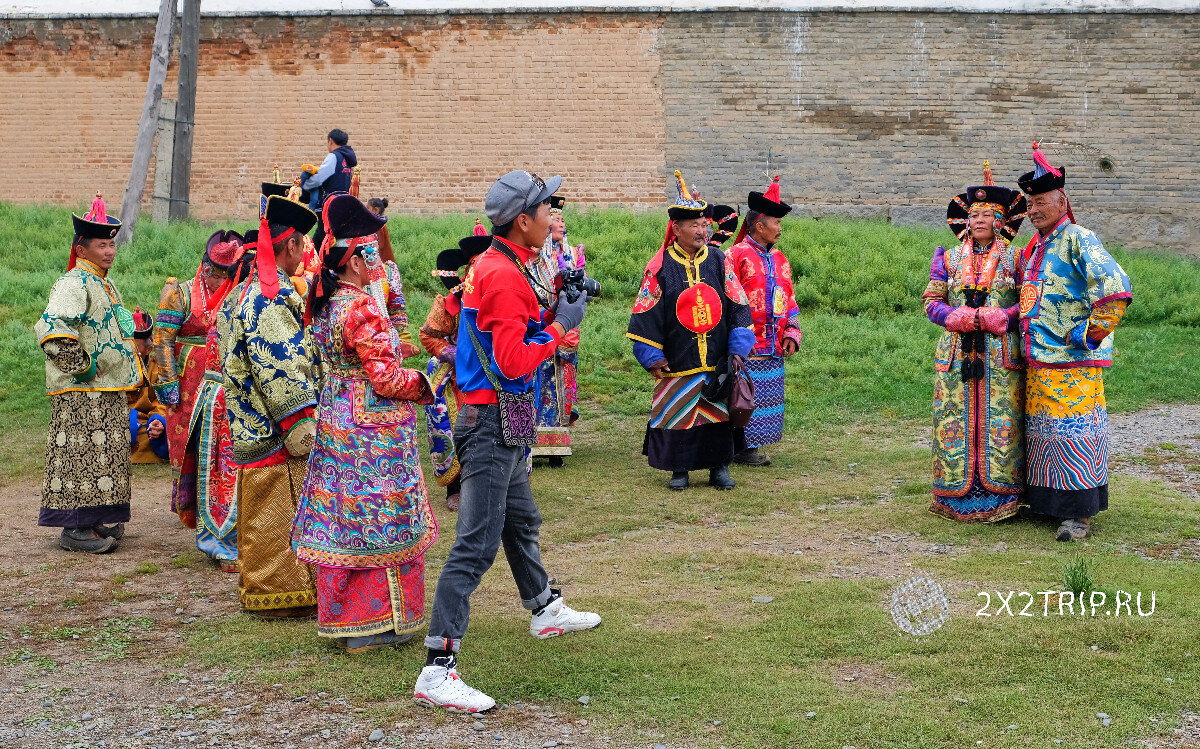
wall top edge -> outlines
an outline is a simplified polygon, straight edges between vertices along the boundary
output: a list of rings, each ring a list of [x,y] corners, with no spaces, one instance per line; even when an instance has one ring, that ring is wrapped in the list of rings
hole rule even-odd
[[[557,0],[455,0],[434,3],[418,0],[385,0],[387,7],[376,7],[371,0],[205,0],[201,14],[206,17],[277,17],[453,15],[556,13],[667,13],[755,11],[788,12],[914,12],[1023,14],[1046,13],[1200,13],[1200,0],[968,0],[954,4],[943,0],[911,0],[889,3],[876,0],[678,0],[652,5],[634,5],[625,0],[594,0],[585,3]],[[157,16],[158,3],[152,0],[0,0],[0,19],[140,18]]]

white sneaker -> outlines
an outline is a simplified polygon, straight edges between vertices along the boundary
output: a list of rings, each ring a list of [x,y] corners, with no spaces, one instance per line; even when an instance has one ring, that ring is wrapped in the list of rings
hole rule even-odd
[[[444,709],[449,712],[474,714],[492,709],[496,704],[492,698],[482,692],[467,685],[461,680],[455,667],[432,665],[423,668],[415,686],[414,700],[423,705]]]
[[[577,612],[565,605],[563,598],[559,596],[540,613],[533,615],[530,627],[531,634],[540,639],[544,639],[561,635],[569,632],[590,629],[598,626],[601,622],[601,618],[598,614],[589,612]]]

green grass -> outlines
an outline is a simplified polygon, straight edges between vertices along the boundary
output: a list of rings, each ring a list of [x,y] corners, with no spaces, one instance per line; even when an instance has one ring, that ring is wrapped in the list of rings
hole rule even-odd
[[[637,422],[620,416],[604,427],[582,424],[578,452],[562,470],[534,469],[533,486],[543,513],[543,558],[575,604],[603,613],[605,623],[594,632],[541,642],[529,637],[507,567],[500,558],[473,599],[471,624],[460,661],[463,677],[503,703],[543,701],[566,719],[587,718],[594,735],[613,735],[614,745],[955,747],[1048,745],[1116,747],[1163,730],[1193,697],[1200,675],[1194,632],[1200,621],[1200,599],[1191,563],[1149,560],[1135,552],[1151,544],[1177,542],[1200,535],[1200,509],[1158,484],[1116,476],[1111,510],[1099,519],[1093,540],[1070,546],[1053,542],[1053,526],[1016,521],[992,527],[949,523],[925,511],[929,496],[905,489],[928,472],[928,452],[910,443],[917,424],[798,435],[773,451],[774,469],[734,472],[741,486],[727,495],[700,488],[680,494],[666,490],[663,477],[636,459]],[[282,623],[239,617],[199,623],[186,630],[189,649],[180,657],[309,696],[318,691],[355,697],[382,720],[402,719],[420,709],[407,702],[425,653],[417,644],[349,659],[314,634],[312,622]],[[1064,567],[1074,559],[1087,560],[1099,590],[1144,592],[1143,609],[1155,591],[1154,616],[1121,615],[1067,616],[1017,615],[996,615],[997,592],[1064,590]],[[950,623],[922,643],[903,638],[893,631],[884,602],[895,583],[919,570],[945,581],[952,600]],[[431,587],[453,536],[448,530],[426,556]],[[976,616],[985,590],[991,594],[993,617]],[[881,554],[884,533],[905,539]],[[1099,711],[1116,718],[1106,729],[1093,716]],[[767,605],[752,602],[759,594],[775,597]]]
[[[1200,610],[1193,563],[1156,559],[1146,550],[1180,547],[1200,535],[1200,508],[1162,484],[1113,475],[1111,508],[1096,521],[1094,539],[1071,546],[1053,543],[1053,527],[1024,521],[989,527],[949,523],[928,513],[929,456],[915,441],[927,436],[936,328],[925,320],[920,300],[933,246],[951,241],[948,231],[896,227],[877,222],[788,220],[783,244],[796,270],[805,334],[800,353],[788,363],[787,436],[767,471],[734,470],[738,491],[672,493],[639,454],[650,383],[634,362],[623,334],[644,263],[660,242],[665,223],[661,216],[607,210],[567,215],[571,240],[586,243],[590,270],[606,290],[584,322],[580,383],[583,417],[576,430],[576,454],[562,471],[536,469],[532,481],[543,515],[543,557],[573,602],[602,612],[606,623],[595,632],[542,642],[531,639],[502,559],[477,592],[463,658],[464,677],[502,702],[544,700],[559,714],[588,719],[594,735],[614,735],[614,745],[941,747],[1048,745],[1114,747],[1164,731],[1194,698],[1200,679],[1195,640]],[[404,716],[423,655],[417,644],[349,659],[314,634],[313,623],[266,622],[239,616],[187,625],[185,658],[305,695],[325,691],[360,702],[380,716]],[[36,475],[48,408],[42,392],[42,359],[30,332],[50,285],[65,265],[70,217],[61,210],[0,205],[0,251],[9,269],[0,282],[0,481]],[[1200,402],[1195,343],[1200,320],[1200,263],[1158,253],[1128,253],[1112,249],[1134,280],[1135,301],[1117,338],[1117,362],[1106,376],[1109,408],[1125,412],[1156,403]],[[1073,564],[1098,592],[1155,591],[1157,608],[1152,617],[1012,616],[976,617],[984,592],[1063,590]],[[154,308],[165,276],[190,276],[211,227],[192,224],[164,227],[144,223],[112,272],[129,303]],[[390,223],[415,329],[441,286],[427,274],[437,252],[470,231],[474,216],[396,217]],[[892,586],[919,569],[946,581],[953,602],[950,624],[922,643],[895,634],[884,603]],[[108,620],[94,626],[96,648],[113,657],[123,656],[144,620]],[[439,511],[443,535],[427,555],[429,594],[453,536],[451,517]],[[113,583],[199,561],[189,553],[112,576]],[[6,663],[28,662],[28,652],[8,646]],[[1099,711],[1115,717],[1106,729],[1093,717]]]
[[[788,429],[809,429],[824,424],[895,418],[923,418],[933,391],[929,364],[938,330],[924,319],[920,295],[926,284],[932,247],[952,241],[947,230],[893,226],[882,222],[788,219],[782,246],[793,262],[805,336],[801,351],[788,369]],[[39,441],[49,410],[40,372],[45,365],[31,333],[52,283],[64,269],[70,241],[69,210],[0,204],[0,255],[8,271],[0,279],[0,481],[38,472],[42,455]],[[1200,264],[1165,253],[1129,253],[1116,246],[1111,250],[1132,277],[1136,298],[1117,337],[1117,362],[1108,375],[1110,408],[1120,412],[1162,402],[1194,402],[1200,399],[1200,379],[1189,376],[1196,365],[1195,342],[1200,320]],[[604,296],[585,319],[579,378],[588,416],[607,413],[640,415],[651,385],[636,363],[624,335],[632,296],[638,287],[645,262],[662,241],[665,217],[607,209],[567,214],[570,240],[586,244],[589,272],[604,284]],[[165,277],[191,277],[212,227],[193,222],[165,226],[142,220],[131,244],[121,250],[111,275],[129,305],[155,310]],[[473,215],[448,215],[439,217],[393,216],[388,222],[409,301],[411,326],[418,328],[441,284],[430,275],[437,253],[471,231]]]

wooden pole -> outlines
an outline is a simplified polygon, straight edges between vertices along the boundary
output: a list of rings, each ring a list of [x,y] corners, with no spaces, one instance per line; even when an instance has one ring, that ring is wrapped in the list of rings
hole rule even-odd
[[[140,118],[131,171],[120,210],[121,229],[116,238],[117,245],[124,245],[131,239],[134,226],[139,212],[146,183],[163,88],[167,73],[174,30],[174,21],[176,10],[176,0],[161,0],[153,45],[143,110]]]
[[[200,0],[183,0],[180,59],[178,78],[178,91],[172,173],[170,216],[171,221],[186,220],[188,216],[190,193],[190,171],[192,155],[195,106],[198,72],[198,59],[200,24]]]

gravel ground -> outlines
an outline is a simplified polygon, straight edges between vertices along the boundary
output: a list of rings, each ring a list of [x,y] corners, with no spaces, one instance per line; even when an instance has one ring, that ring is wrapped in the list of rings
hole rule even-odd
[[[1133,413],[1110,415],[1110,442],[1115,470],[1142,478],[1163,480],[1174,488],[1195,499],[1200,499],[1200,420],[1200,404],[1156,407]]]

